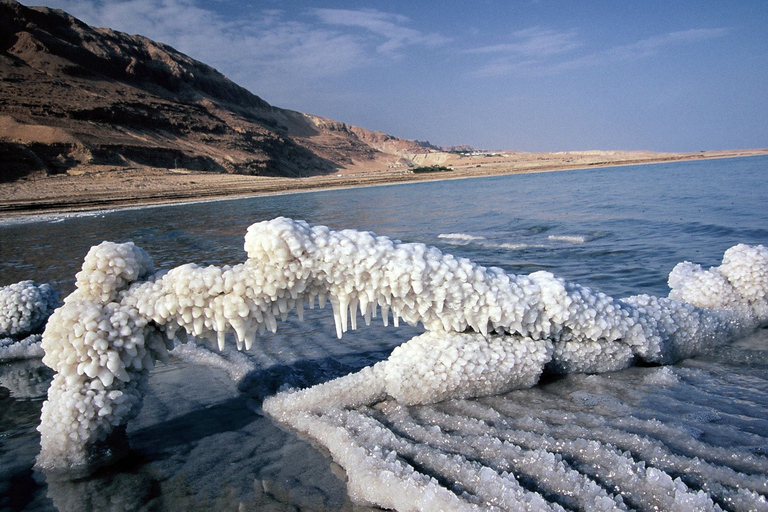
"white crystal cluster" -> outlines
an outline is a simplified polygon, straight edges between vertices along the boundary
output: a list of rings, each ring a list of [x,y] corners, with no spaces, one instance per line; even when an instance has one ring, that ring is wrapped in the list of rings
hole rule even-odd
[[[46,469],[66,469],[72,466],[85,466],[95,462],[96,454],[109,459],[109,448],[100,451],[102,445],[118,426],[123,425],[138,413],[149,370],[157,359],[164,360],[172,345],[151,323],[134,308],[123,302],[132,282],[151,276],[153,269],[152,262],[146,252],[131,243],[123,244],[105,242],[90,249],[77,276],[76,289],[52,315],[43,334],[44,363],[56,372],[41,413],[41,451],[36,464]]]
[[[11,285],[0,287],[0,339],[5,338],[19,339],[39,331],[53,311],[58,302],[58,296],[55,290],[48,284],[37,284],[32,281],[23,281]]]
[[[699,265],[688,262],[679,263],[669,275],[668,283],[671,289],[669,297],[674,300],[688,303],[701,308],[727,308],[739,311],[742,316],[752,317],[756,323],[768,316],[768,247],[754,246],[739,244],[725,251],[722,265],[705,270]]]
[[[677,368],[666,367],[621,375],[597,375],[570,377],[565,385],[474,400],[453,400],[434,405],[406,406],[399,401],[383,400],[371,407],[333,407],[331,399],[321,411],[307,408],[310,391],[281,395],[299,398],[304,408],[287,411],[291,427],[326,448],[336,462],[347,470],[347,489],[354,501],[395,510],[519,510],[542,511],[582,510],[601,511],[657,510],[681,512],[766,511],[768,460],[743,445],[723,447],[688,432],[690,420],[679,414],[691,399],[689,383],[678,383]],[[647,402],[638,408],[633,400],[621,401],[628,388],[636,389],[669,387],[656,404],[668,412],[655,417]],[[727,376],[716,390],[705,390],[715,396],[708,405],[725,402]],[[740,431],[744,436],[759,444],[764,437]],[[280,395],[271,399],[270,407],[281,400]],[[632,382],[643,374],[648,382]],[[335,388],[334,381],[322,386]],[[356,393],[360,386],[349,389]]]
[[[39,334],[48,318],[53,312],[58,302],[58,294],[49,284],[37,284],[32,281],[23,281],[0,288],[0,362],[38,357],[42,357],[42,351]]]
[[[155,275],[148,254],[131,244],[101,244],[90,251],[77,280],[77,289],[51,319],[44,334],[45,362],[57,371],[42,417],[43,451],[38,462],[43,467],[86,462],[89,446],[104,440],[115,426],[123,425],[139,409],[143,382],[155,359],[164,357],[169,340],[182,333],[216,340],[222,349],[229,334],[235,337],[238,348],[252,348],[257,333],[277,329],[277,321],[295,309],[301,319],[305,305],[332,303],[337,336],[357,327],[358,311],[366,323],[380,314],[384,322],[422,324],[429,332],[404,344],[374,368],[303,394],[293,393],[267,403],[265,409],[286,421],[295,409],[366,403],[388,395],[408,404],[436,402],[447,398],[488,395],[535,384],[545,367],[558,372],[605,372],[627,367],[637,359],[667,364],[711,344],[726,341],[768,321],[766,302],[768,262],[764,247],[738,246],[727,253],[723,266],[706,272],[686,263],[670,277],[675,296],[666,300],[642,295],[621,301],[539,271],[529,276],[512,276],[497,268],[486,268],[422,244],[402,243],[367,232],[336,231],[283,217],[251,225],[244,241],[248,260],[232,267],[185,265]],[[329,390],[336,396],[327,401]]]
[[[497,335],[484,336],[477,333],[462,334],[431,331],[414,338],[403,345],[396,347],[382,368],[386,394],[407,405],[430,403],[451,399],[494,395],[516,389],[529,388],[537,383],[546,363],[551,360],[554,345],[548,340],[534,341],[530,339]]]
[[[27,359],[42,358],[44,354],[42,347],[41,334],[33,334],[19,340],[11,338],[0,338],[0,363]]]

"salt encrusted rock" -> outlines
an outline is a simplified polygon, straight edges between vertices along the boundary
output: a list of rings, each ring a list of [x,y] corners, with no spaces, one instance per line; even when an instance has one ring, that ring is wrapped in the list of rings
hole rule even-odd
[[[172,345],[152,324],[133,307],[120,303],[132,281],[147,277],[152,271],[152,262],[146,252],[132,244],[117,244],[105,242],[90,250],[77,277],[76,289],[52,315],[43,334],[42,347],[46,351],[42,361],[56,372],[41,413],[41,451],[36,464],[47,469],[65,470],[75,467],[85,467],[110,460],[116,455],[106,441],[139,412],[149,370],[157,359],[165,360]]]
[[[10,337],[17,340],[39,332],[58,303],[58,294],[49,284],[38,284],[28,280],[6,286],[0,288],[0,338]]]
[[[427,332],[395,348],[388,360],[382,364],[386,394],[407,405],[436,402],[452,398],[462,398],[493,395],[516,389],[529,388],[537,383],[545,365],[552,358],[552,341],[524,339],[509,340],[509,336],[491,335],[487,337],[474,333]]]
[[[120,244],[105,241],[98,245],[91,248],[86,256],[81,270],[76,276],[77,295],[79,300],[90,300],[102,303],[112,302],[116,300],[118,292],[126,288],[128,284],[145,277],[153,273],[153,262],[149,256],[144,250],[137,247],[131,242]]]
[[[46,469],[88,464],[102,442],[138,412],[144,383],[155,359],[163,359],[177,333],[216,339],[222,349],[230,332],[240,347],[251,348],[257,333],[277,329],[277,321],[295,309],[301,319],[304,305],[331,301],[337,336],[357,327],[357,310],[367,323],[380,313],[384,322],[420,324],[430,331],[402,345],[387,360],[361,372],[265,403],[265,410],[278,417],[290,417],[291,411],[370,404],[388,395],[410,404],[498,393],[535,384],[544,367],[561,372],[602,372],[623,369],[637,360],[666,364],[694,354],[704,347],[731,339],[767,322],[768,252],[762,247],[736,246],[727,252],[722,266],[707,271],[685,262],[670,274],[671,298],[641,296],[618,300],[540,271],[529,276],[508,275],[498,268],[486,268],[422,244],[401,243],[368,232],[336,231],[283,218],[251,225],[245,238],[246,262],[230,267],[186,265],[155,275],[150,257],[135,245],[104,243],[91,249],[77,278],[77,289],[51,318],[43,337],[44,362],[57,371],[41,418],[42,450],[37,464]]]
[[[0,362],[43,357],[43,351],[39,334],[58,303],[58,294],[49,284],[37,284],[32,281],[23,281],[11,285],[0,287]]]

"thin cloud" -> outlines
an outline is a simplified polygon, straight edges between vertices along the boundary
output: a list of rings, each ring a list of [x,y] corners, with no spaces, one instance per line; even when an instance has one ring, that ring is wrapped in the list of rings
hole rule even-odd
[[[726,28],[696,29],[670,32],[649,37],[630,44],[617,46],[600,51],[579,54],[578,50],[587,46],[578,39],[578,33],[574,30],[559,32],[534,27],[512,34],[515,41],[472,49],[467,53],[493,55],[494,57],[473,72],[473,76],[480,77],[502,76],[512,74],[534,76],[551,75],[583,68],[607,65],[619,62],[649,58],[677,45],[693,44],[725,36],[730,30]]]
[[[541,59],[573,51],[583,44],[577,40],[578,35],[575,29],[562,32],[535,27],[522,30],[511,33],[513,41],[471,49],[467,53],[486,54],[504,54],[524,57],[528,59]]]
[[[399,58],[409,46],[435,46],[449,41],[438,34],[425,34],[409,26],[409,19],[401,15],[372,10],[314,9],[290,16],[283,10],[267,10],[253,11],[238,19],[227,19],[194,0],[49,0],[48,5],[63,9],[90,24],[142,35],[167,44],[221,70],[237,81],[255,90],[286,85],[308,80],[339,75],[386,59]]]
[[[606,52],[605,56],[609,58],[612,57],[616,60],[626,60],[647,57],[655,54],[667,47],[682,44],[692,44],[707,40],[725,36],[730,31],[726,28],[715,28],[711,29],[693,29],[682,31],[677,31],[650,37],[629,45],[620,46]]]
[[[323,23],[331,26],[360,28],[384,41],[376,45],[377,51],[381,53],[391,53],[411,45],[419,45],[438,46],[446,43],[451,40],[436,33],[425,34],[420,31],[406,26],[410,21],[406,16],[384,12],[373,9],[354,10],[342,9],[312,9],[311,13],[318,17]]]

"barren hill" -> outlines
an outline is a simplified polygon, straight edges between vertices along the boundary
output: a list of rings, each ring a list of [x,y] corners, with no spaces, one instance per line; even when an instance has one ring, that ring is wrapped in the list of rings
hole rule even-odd
[[[85,169],[157,168],[273,176],[304,176],[334,173],[353,167],[361,169],[400,164],[410,155],[425,154],[433,150],[420,143],[273,106],[233,82],[214,69],[163,44],[135,35],[129,35],[108,29],[91,27],[62,11],[39,7],[28,8],[12,0],[0,0],[0,162],[0,181],[8,182],[31,174],[76,173]]]

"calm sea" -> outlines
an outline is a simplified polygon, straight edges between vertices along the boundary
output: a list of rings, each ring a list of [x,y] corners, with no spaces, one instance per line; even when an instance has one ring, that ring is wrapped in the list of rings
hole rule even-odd
[[[768,244],[768,157],[763,156],[458,180],[317,192],[41,218],[0,224],[0,286],[27,279],[50,283],[64,296],[74,289],[74,277],[88,248],[102,241],[133,241],[151,255],[157,268],[170,268],[187,262],[221,265],[244,261],[243,237],[249,224],[281,215],[339,229],[368,230],[407,242],[422,242],[481,264],[524,275],[542,269],[617,297],[644,293],[665,296],[667,275],[677,262],[688,260],[706,267],[719,265],[724,251],[737,243]],[[417,333],[419,328],[364,327],[337,342],[330,310],[313,314],[303,325],[292,319],[247,355],[256,370],[247,382],[233,383],[222,368],[239,363],[236,357],[200,366],[183,359],[155,369],[144,410],[128,430],[135,453],[119,467],[80,482],[49,482],[31,468],[38,449],[37,424],[45,387],[45,373],[36,361],[0,365],[0,510],[183,510],[208,509],[333,510],[351,507],[344,490],[344,474],[321,452],[259,414],[259,397],[280,387],[283,376],[291,384],[309,384],[386,357],[388,351]],[[531,404],[525,411],[549,426],[558,423],[550,417],[558,407],[593,419],[601,415],[608,423],[625,414],[638,420],[633,426],[610,425],[620,432],[648,437],[675,455],[693,459],[715,450],[756,458],[756,463],[726,466],[751,478],[768,476],[768,389],[765,335],[726,354],[720,353],[677,365],[666,381],[652,369],[631,370],[609,382],[601,377],[569,377],[508,398]],[[711,467],[684,481],[693,491],[725,486]],[[625,483],[628,504],[642,510],[650,498]],[[714,493],[713,501],[728,510],[743,510],[729,498],[735,491]],[[267,375],[258,373],[277,366],[288,370]],[[658,421],[675,431],[652,431]],[[635,461],[653,462],[638,450]],[[662,468],[675,479],[682,470]],[[258,383],[254,375],[272,379],[268,384]],[[654,374],[669,386],[653,385]],[[597,406],[621,403],[604,411]],[[562,505],[563,500],[541,493]],[[712,467],[728,464],[718,459]]]

